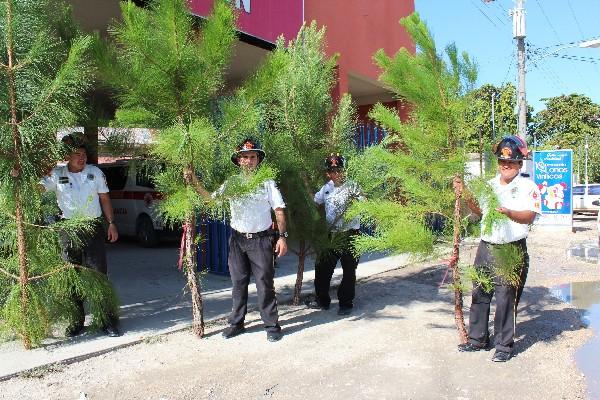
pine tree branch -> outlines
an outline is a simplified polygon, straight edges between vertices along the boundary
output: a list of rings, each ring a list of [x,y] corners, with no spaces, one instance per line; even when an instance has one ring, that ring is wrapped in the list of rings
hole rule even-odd
[[[28,116],[22,119],[17,125],[22,125],[34,118],[41,112],[42,112],[47,104],[59,90],[64,82],[68,80],[68,74],[65,74],[66,67],[70,64],[74,65],[78,58],[80,59],[83,52],[89,45],[84,45],[81,49],[78,48],[74,50],[72,48],[68,56],[58,69],[58,74],[57,74],[44,98],[39,101]],[[89,42],[89,39],[86,41]]]
[[[30,277],[29,280],[30,282],[38,280],[42,280],[47,278],[60,272],[70,269],[85,269],[86,271],[90,271],[95,273],[99,275],[105,276],[104,274],[88,267],[71,263],[66,263],[66,264],[47,273]]]
[[[0,267],[0,272],[9,277],[17,281],[19,281],[20,277],[11,273],[4,269],[5,268]]]

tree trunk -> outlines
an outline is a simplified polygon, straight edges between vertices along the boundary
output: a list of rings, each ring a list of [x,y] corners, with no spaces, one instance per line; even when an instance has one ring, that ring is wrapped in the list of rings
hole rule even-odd
[[[298,260],[298,265],[297,274],[293,297],[292,304],[296,306],[300,305],[300,299],[303,281],[303,274],[305,266],[305,261],[308,248],[306,244],[306,240],[302,239],[299,243]]]
[[[185,252],[185,271],[187,279],[187,284],[190,290],[192,299],[192,316],[193,314],[192,329],[193,333],[199,337],[204,337],[203,301],[201,291],[201,286],[197,276],[196,235],[196,219],[193,214],[185,220],[183,233],[185,246],[184,250]],[[194,169],[193,165],[189,165],[185,168],[184,175],[184,180],[188,186],[194,186],[191,177]]]
[[[18,251],[19,273],[21,296],[21,314],[24,321],[28,320],[29,306],[29,298],[28,293],[29,277],[27,259],[27,253],[24,226],[24,221],[21,204],[21,197],[18,191],[15,199],[16,205],[16,219],[17,239]],[[31,349],[31,341],[28,335],[27,328],[21,328],[21,337],[25,349]],[[25,322],[23,325],[26,326]]]
[[[187,279],[187,284],[190,290],[192,299],[192,316],[193,314],[192,329],[193,333],[202,338],[204,334],[203,302],[200,283],[197,277],[197,264],[195,238],[195,217],[192,216],[186,220],[185,225],[186,227],[184,232],[185,238],[185,271]]]
[[[21,312],[23,320],[23,326],[20,333],[21,333],[23,344],[26,349],[31,349],[31,341],[28,335],[25,321],[28,319],[29,307],[28,287],[29,283],[29,275],[27,259],[27,252],[25,236],[24,219],[22,205],[21,186],[18,182],[15,186],[15,216],[16,222],[20,288],[21,292]],[[21,142],[20,133],[18,127],[17,110],[16,87],[14,69],[14,57],[13,50],[14,46],[12,28],[12,4],[9,0],[6,4],[6,13],[7,29],[6,36],[8,64],[7,69],[9,104],[11,115],[11,121],[10,121],[13,138],[15,165],[11,175],[17,180],[21,180]]]
[[[453,217],[453,250],[449,265],[452,271],[454,287],[455,311],[455,323],[458,331],[460,343],[466,343],[468,338],[464,320],[463,307],[463,295],[461,287],[461,282],[460,271],[458,266],[459,256],[461,217],[460,212],[462,192],[461,188],[455,186],[455,203]],[[458,174],[456,178],[460,178]]]

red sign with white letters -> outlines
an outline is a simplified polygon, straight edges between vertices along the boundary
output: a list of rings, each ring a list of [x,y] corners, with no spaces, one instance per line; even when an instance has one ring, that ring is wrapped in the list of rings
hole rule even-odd
[[[239,14],[237,22],[238,30],[247,34],[269,42],[275,43],[280,34],[284,36],[286,40],[294,39],[303,23],[304,17],[304,7],[303,0],[231,0]],[[193,14],[203,17],[208,16],[212,10],[214,0],[189,0],[189,4]]]

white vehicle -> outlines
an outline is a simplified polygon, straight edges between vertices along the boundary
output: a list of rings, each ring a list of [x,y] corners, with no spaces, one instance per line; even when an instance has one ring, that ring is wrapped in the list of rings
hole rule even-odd
[[[597,216],[597,228],[599,236],[599,250],[600,248],[600,211]],[[600,209],[600,200],[595,200],[591,203],[595,206],[598,206]],[[599,259],[600,261],[600,258]]]
[[[595,200],[600,200],[600,183],[591,183],[587,185],[577,185],[573,187],[572,197],[573,203],[573,212],[583,212],[598,213],[600,209],[600,206],[594,204]]]
[[[120,160],[112,163],[101,164],[97,166],[104,172],[110,192],[110,196],[119,233],[125,236],[133,236],[137,238],[139,244],[145,247],[151,247],[156,245],[161,237],[170,234],[174,234],[173,230],[167,229],[157,210],[157,203],[161,198],[161,194],[156,191],[146,164],[142,161],[126,160]]]

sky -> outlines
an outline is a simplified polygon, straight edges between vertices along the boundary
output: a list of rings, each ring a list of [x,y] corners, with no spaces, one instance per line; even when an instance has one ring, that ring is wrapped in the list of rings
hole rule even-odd
[[[600,48],[578,48],[577,43],[586,40],[600,38],[600,0],[525,0],[526,22],[526,41],[529,58],[527,62],[526,83],[526,95],[528,103],[537,112],[545,108],[542,98],[574,93],[586,95],[600,105]],[[515,7],[515,0],[499,0],[488,2],[481,0],[415,0],[415,8],[428,26],[440,50],[454,41],[460,51],[467,51],[475,60],[479,66],[478,86],[488,83],[498,86],[510,81],[517,87],[516,41],[512,37],[512,19],[508,11]],[[540,57],[535,54],[547,54]]]

